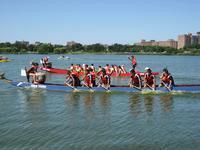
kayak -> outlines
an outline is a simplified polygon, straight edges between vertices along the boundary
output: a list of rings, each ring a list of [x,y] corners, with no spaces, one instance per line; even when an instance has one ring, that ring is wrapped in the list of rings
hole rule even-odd
[[[49,68],[41,67],[40,69],[44,71],[46,71],[50,73],[61,74],[67,74],[68,70],[66,69],[51,68]],[[114,73],[111,74],[112,77],[130,77],[131,75],[131,73],[130,72],[118,74],[114,72]],[[136,71],[136,73],[141,74],[139,75],[144,76],[144,72],[142,72]],[[159,72],[154,72],[151,74],[155,75],[159,75]],[[82,72],[78,75],[82,76],[84,74]]]
[[[147,92],[145,91],[152,92],[162,92],[166,93],[173,92],[200,92],[200,84],[187,84],[185,85],[175,85],[173,88],[173,90],[170,90],[165,87],[157,87],[155,91],[152,91],[152,89],[146,88],[139,89],[137,88],[132,88],[128,86],[121,86],[111,85],[110,89],[109,90],[111,92],[134,92],[132,93],[139,92]],[[62,84],[54,84],[50,83],[40,84],[35,84],[27,82],[20,82],[9,80],[9,83],[14,86],[24,88],[42,89],[54,91],[72,92],[76,90],[77,91],[92,91],[87,87],[79,86],[75,88],[75,87],[70,86],[66,86]],[[101,86],[99,87],[93,87],[92,90],[97,92],[102,92],[109,91]]]
[[[61,56],[59,57],[58,58],[58,59],[65,60],[67,60],[71,58],[67,56]]]
[[[0,62],[10,62],[11,60],[6,59],[8,60],[4,59],[1,59],[3,60],[0,60]]]

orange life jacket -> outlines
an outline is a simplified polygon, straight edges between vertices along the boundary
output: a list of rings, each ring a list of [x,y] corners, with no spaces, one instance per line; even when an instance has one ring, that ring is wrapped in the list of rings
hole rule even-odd
[[[161,79],[165,84],[170,84],[171,78],[170,80],[171,76],[170,74],[166,75],[163,75]],[[172,80],[172,82],[173,82],[173,81]]]
[[[150,74],[145,73],[145,77],[144,77],[146,81],[147,84],[152,85],[154,82],[155,76],[152,74],[148,75]]]

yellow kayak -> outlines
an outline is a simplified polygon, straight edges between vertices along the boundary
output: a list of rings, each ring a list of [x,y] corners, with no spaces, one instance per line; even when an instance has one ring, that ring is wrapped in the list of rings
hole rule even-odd
[[[10,62],[12,60],[0,60],[0,64],[2,62]]]

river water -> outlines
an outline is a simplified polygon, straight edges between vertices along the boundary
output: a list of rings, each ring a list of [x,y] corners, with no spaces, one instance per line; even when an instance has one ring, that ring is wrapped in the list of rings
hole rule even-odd
[[[119,93],[106,93],[101,92],[93,93],[75,93],[55,92],[43,90],[19,89],[8,84],[0,80],[0,149],[74,149],[149,149],[170,149],[175,150],[200,149],[200,93],[147,94]],[[176,83],[180,84],[189,83],[200,83],[200,56],[153,56],[137,55],[138,66],[137,70],[142,71],[146,66],[151,67],[153,71],[160,71],[166,66],[174,77]],[[54,67],[61,68],[65,68],[72,63],[89,64],[94,63],[96,66],[108,64],[118,64],[127,66],[128,71],[130,68],[130,63],[127,58],[127,55],[67,55],[72,59],[66,60],[58,60],[59,55],[49,55]],[[8,63],[0,63],[0,72],[5,72],[7,78],[15,80],[25,80],[25,78],[20,76],[20,69],[29,65],[30,60],[37,61],[45,55],[4,55],[13,60]],[[48,74],[48,82],[59,83],[63,83],[64,79],[63,75]],[[112,84],[127,84],[128,79],[120,78],[112,79]]]

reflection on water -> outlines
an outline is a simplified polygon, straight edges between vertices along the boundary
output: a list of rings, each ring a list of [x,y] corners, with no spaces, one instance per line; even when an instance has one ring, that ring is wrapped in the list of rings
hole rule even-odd
[[[65,97],[67,105],[69,105],[71,109],[76,108],[80,107],[79,106],[80,98],[80,94],[76,92],[73,92],[65,94]]]
[[[100,106],[103,112],[104,112],[108,111],[111,106],[110,99],[111,101],[111,93],[107,93],[105,92],[96,96],[99,97],[100,102]]]
[[[129,103],[130,109],[134,116],[135,117],[139,117],[137,116],[143,113],[143,109],[148,115],[152,115],[154,111],[158,111],[155,109],[160,108],[164,112],[171,112],[173,108],[173,95],[171,94],[157,94],[159,95],[151,94],[147,94],[141,95],[143,94],[130,94],[129,97]]]
[[[111,109],[109,109],[111,106],[110,99],[111,101],[111,96],[112,94],[104,92],[105,93],[101,93],[83,92],[73,92],[65,94],[65,100],[67,107],[68,110],[72,111],[76,111],[82,109],[84,110],[84,116],[88,118],[93,118],[95,115],[97,111],[97,110],[105,115]]]
[[[160,98],[161,109],[165,112],[171,112],[173,108],[173,95],[169,94],[162,94],[159,96]]]
[[[130,94],[129,97],[129,104],[132,114],[133,112],[134,117],[136,117],[140,114],[138,113],[141,113],[141,108],[142,110],[141,106],[142,108],[141,103],[141,95],[139,94]]]
[[[148,115],[152,115],[153,111],[154,99],[155,96],[150,94],[146,95],[143,95],[145,107],[146,111]]]

